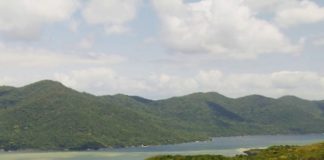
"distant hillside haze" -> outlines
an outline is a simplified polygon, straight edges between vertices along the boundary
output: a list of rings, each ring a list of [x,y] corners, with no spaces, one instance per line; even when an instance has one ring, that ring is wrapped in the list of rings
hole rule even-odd
[[[285,96],[277,99],[265,97],[260,95],[252,95],[239,98],[229,98],[215,92],[203,93],[196,93],[180,97],[175,97],[162,100],[152,100],[136,96],[130,96],[121,94],[110,96],[96,96],[86,93],[82,93],[67,87],[58,82],[48,80],[44,80],[19,88],[4,86],[0,88],[0,148],[7,150],[21,150],[25,149],[48,150],[78,150],[147,145],[170,144],[201,140],[207,140],[212,137],[223,136],[278,134],[291,134],[324,133],[324,101],[311,101],[292,96]]]

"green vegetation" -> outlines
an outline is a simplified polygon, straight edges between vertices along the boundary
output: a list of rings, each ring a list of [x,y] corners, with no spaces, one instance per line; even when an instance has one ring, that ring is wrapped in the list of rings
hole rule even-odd
[[[211,137],[221,136],[268,134],[324,133],[324,101],[310,101],[291,96],[287,96],[276,99],[255,95],[234,99],[215,93],[197,93],[185,96],[155,101],[139,97],[123,95],[105,96],[95,96],[90,94],[78,92],[54,81],[45,80],[21,88],[7,87],[0,87],[0,148],[7,150],[27,149],[50,150],[61,150],[68,149],[75,150],[96,149],[106,147],[118,147],[148,145],[168,144],[200,140],[205,140]]]
[[[255,149],[244,152],[247,154],[243,155],[238,155],[234,157],[226,157],[218,155],[207,155],[187,156],[183,156],[177,155],[173,156],[169,155],[163,156],[158,156],[147,159],[148,160],[323,160],[324,158],[324,143],[320,143],[322,144],[316,144],[304,146],[276,146],[270,147],[266,149]]]

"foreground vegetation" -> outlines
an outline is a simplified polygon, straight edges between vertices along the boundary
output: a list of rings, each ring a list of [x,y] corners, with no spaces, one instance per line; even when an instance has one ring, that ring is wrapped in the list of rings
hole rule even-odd
[[[64,86],[58,82],[45,80],[19,88],[0,86],[0,149],[9,150],[22,150],[26,149],[47,150],[77,150],[96,149],[110,147],[117,147],[150,145],[169,144],[200,140],[206,140],[211,137],[222,136],[250,135],[263,134],[291,134],[324,133],[324,101],[310,101],[291,96],[287,96],[276,99],[255,95],[234,99],[226,97],[217,93],[197,93],[185,96],[156,101],[134,96],[121,95],[107,96],[96,96],[71,89]]]
[[[187,156],[183,156],[177,155],[173,156],[169,155],[163,156],[158,156],[147,159],[148,160],[324,160],[324,143],[320,143],[322,144],[316,144],[304,146],[276,146],[270,147],[266,149],[255,149],[247,151],[246,150],[246,155],[238,155],[234,157],[227,157],[219,155],[207,155]]]

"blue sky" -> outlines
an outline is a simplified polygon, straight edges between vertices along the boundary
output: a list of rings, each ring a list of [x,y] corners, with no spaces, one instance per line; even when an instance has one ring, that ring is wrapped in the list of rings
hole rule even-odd
[[[19,0],[0,1],[0,85],[22,86],[43,79],[53,79],[77,90],[99,95],[120,93],[143,96],[149,98],[158,99],[188,94],[194,92],[218,92],[231,97],[237,97],[253,94],[260,94],[272,97],[279,97],[285,95],[296,95],[303,98],[312,99],[324,99],[324,69],[323,65],[324,35],[324,1],[318,0],[290,0],[284,1],[272,0],[161,0]]]

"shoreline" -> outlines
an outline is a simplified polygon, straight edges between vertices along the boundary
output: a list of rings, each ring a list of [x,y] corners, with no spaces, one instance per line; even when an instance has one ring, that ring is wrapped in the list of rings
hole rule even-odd
[[[133,149],[139,149],[152,148],[165,146],[164,147],[179,145],[182,145],[198,143],[205,143],[214,141],[215,139],[224,138],[237,138],[258,137],[269,136],[267,137],[274,136],[272,137],[281,136],[305,136],[310,135],[308,136],[315,135],[324,135],[324,133],[308,133],[306,134],[271,134],[265,135],[267,134],[261,135],[249,135],[231,136],[227,136],[211,137],[207,139],[209,140],[193,141],[186,142],[180,143],[169,144],[149,145],[140,145],[136,146],[116,147],[112,147],[95,149],[75,150],[62,149],[54,150],[49,150],[33,149],[15,150],[5,151],[4,149],[0,149],[0,154],[3,153],[46,153],[65,152],[114,152],[130,152],[128,151],[124,151],[122,150]],[[253,150],[253,147],[249,147],[247,148],[252,148]]]

